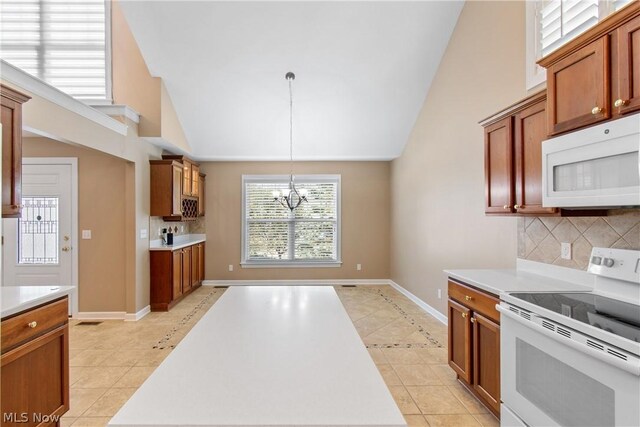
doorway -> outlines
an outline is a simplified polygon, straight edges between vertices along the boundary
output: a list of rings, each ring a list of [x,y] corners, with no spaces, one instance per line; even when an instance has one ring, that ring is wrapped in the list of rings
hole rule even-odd
[[[22,214],[20,219],[3,219],[4,237],[3,264],[3,285],[8,286],[73,286],[77,289],[71,296],[69,309],[71,316],[78,313],[78,269],[77,238],[78,222],[77,181],[78,171],[76,158],[23,158],[22,183]]]

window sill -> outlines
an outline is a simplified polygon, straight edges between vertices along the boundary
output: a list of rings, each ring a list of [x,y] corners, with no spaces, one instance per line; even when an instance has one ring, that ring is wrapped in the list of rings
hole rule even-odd
[[[241,268],[338,268],[342,266],[342,261],[333,261],[331,262],[241,262]]]

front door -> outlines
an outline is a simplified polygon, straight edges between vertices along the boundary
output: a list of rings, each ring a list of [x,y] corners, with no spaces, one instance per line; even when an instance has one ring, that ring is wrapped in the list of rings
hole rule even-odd
[[[74,268],[77,258],[74,254],[75,230],[72,223],[74,216],[74,200],[72,200],[72,182],[75,163],[62,163],[62,159],[43,159],[34,159],[24,158],[23,163],[22,188],[22,216],[18,219],[4,219],[3,284],[7,286],[23,285],[46,286],[75,286]],[[71,296],[70,314],[77,312],[77,291]]]

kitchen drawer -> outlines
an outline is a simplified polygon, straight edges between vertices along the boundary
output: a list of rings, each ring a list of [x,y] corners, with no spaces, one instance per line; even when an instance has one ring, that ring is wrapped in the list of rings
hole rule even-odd
[[[9,349],[34,338],[56,327],[66,324],[68,321],[68,297],[64,298],[27,311],[2,321],[1,324],[1,348],[2,354]]]
[[[491,295],[462,284],[450,280],[448,283],[448,293],[450,298],[459,302],[463,305],[495,321],[499,322],[500,317],[498,312],[495,307],[499,302],[499,299]]]

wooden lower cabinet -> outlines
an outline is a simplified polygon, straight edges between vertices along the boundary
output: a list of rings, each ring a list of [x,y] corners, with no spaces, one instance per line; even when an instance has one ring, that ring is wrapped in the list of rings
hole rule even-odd
[[[69,357],[68,298],[63,299],[41,306],[2,320],[2,334],[9,334],[22,341],[8,340],[3,342],[1,360],[0,378],[1,384],[1,406],[2,418],[0,422],[1,427],[18,426],[44,426],[55,425],[61,416],[69,410]],[[63,311],[57,308],[49,309],[54,304],[65,307]],[[37,322],[32,319],[46,318],[47,322]],[[37,325],[32,327],[27,325],[33,322]],[[25,323],[25,318],[32,321]]]
[[[151,300],[151,311],[167,311],[184,297],[202,284],[204,269],[204,265],[200,266],[200,262],[204,263],[204,242],[180,249],[172,250],[150,251]]]
[[[448,353],[449,365],[456,373],[459,380],[493,413],[499,417],[500,413],[500,337],[499,314],[495,308],[499,301],[497,297],[488,293],[455,281],[449,281],[448,320]]]

